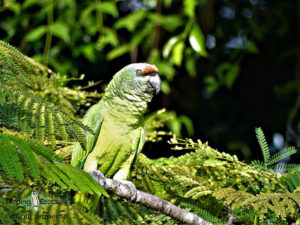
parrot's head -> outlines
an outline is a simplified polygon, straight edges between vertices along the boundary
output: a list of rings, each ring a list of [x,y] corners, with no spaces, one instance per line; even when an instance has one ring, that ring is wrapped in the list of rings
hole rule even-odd
[[[112,83],[114,87],[110,87],[110,89],[113,88],[113,89],[118,88],[118,95],[122,97],[125,96],[133,100],[135,100],[139,98],[148,101],[152,100],[153,94],[159,94],[161,84],[161,80],[159,76],[157,66],[145,63],[133,63],[135,64],[130,64],[125,67],[118,72],[114,77]]]

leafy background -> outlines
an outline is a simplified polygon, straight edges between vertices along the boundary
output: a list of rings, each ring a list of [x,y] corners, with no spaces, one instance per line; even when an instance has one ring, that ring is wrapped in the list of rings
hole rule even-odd
[[[0,39],[6,41],[15,46],[25,54],[48,66],[66,77],[64,84],[70,87],[79,85],[86,90],[101,92],[114,73],[129,63],[146,61],[157,65],[163,80],[162,91],[151,103],[149,113],[166,107],[166,112],[161,114],[162,121],[169,116],[175,118],[166,122],[169,129],[178,135],[201,138],[209,141],[211,146],[231,152],[246,160],[257,159],[260,151],[254,135],[254,127],[261,126],[268,137],[273,137],[271,153],[286,148],[283,138],[290,144],[299,147],[299,84],[300,76],[299,27],[300,1],[277,1],[257,0],[229,1],[187,0],[183,1],[161,0],[102,1],[98,0],[77,1],[71,0],[28,0],[24,1],[2,0],[0,4]],[[166,141],[156,143],[147,143],[143,153],[154,158],[178,153],[158,150],[165,149]],[[81,117],[88,106],[74,109]],[[299,159],[299,154],[293,158],[296,163]]]

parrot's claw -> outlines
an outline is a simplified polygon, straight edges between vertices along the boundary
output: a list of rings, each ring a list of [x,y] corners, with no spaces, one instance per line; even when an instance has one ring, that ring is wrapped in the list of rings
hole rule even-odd
[[[90,174],[94,179],[95,181],[99,183],[102,187],[105,187],[106,181],[106,179],[102,172],[98,170],[95,170],[90,173]]]
[[[124,184],[129,188],[131,196],[130,201],[134,201],[137,197],[137,191],[136,187],[131,181],[119,179],[113,179],[120,182]]]

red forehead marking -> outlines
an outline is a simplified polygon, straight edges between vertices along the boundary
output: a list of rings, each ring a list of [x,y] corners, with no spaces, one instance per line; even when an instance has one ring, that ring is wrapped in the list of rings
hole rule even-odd
[[[144,67],[143,72],[145,74],[158,73],[159,72],[157,68],[156,67],[151,65],[148,65]]]

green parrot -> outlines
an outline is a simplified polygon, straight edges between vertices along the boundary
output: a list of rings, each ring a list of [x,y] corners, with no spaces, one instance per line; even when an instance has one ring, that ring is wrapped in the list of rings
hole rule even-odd
[[[143,115],[147,109],[147,105],[152,99],[153,95],[160,91],[161,80],[158,74],[158,69],[153,65],[145,63],[135,63],[125,67],[115,74],[105,90],[104,95],[99,102],[91,107],[87,112],[82,121],[84,124],[89,126],[95,132],[95,136],[89,133],[86,134],[87,142],[87,150],[82,149],[79,143],[75,143],[72,154],[71,164],[76,167],[83,168],[86,172],[91,172],[95,170],[100,170],[105,177],[112,177],[116,180],[128,180],[130,173],[130,168],[135,159],[142,150],[145,140],[144,120]],[[82,202],[86,201],[86,196],[79,195],[76,200]],[[95,202],[90,204],[95,206]],[[100,200],[96,197],[95,201]]]

